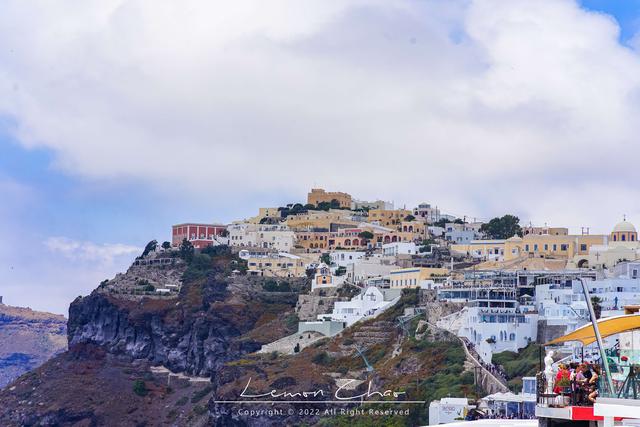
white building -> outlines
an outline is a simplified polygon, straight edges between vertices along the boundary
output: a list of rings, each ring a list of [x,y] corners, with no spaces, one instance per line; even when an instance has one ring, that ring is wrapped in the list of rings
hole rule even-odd
[[[258,247],[285,252],[289,252],[293,249],[295,241],[295,233],[289,229],[286,225],[263,225],[248,223],[233,224],[228,227],[229,237],[229,245],[239,247]]]
[[[636,261],[632,262],[623,262],[619,263],[614,267],[613,272],[613,276],[618,278],[635,279],[640,278],[640,261]]]
[[[413,242],[393,242],[393,243],[382,244],[382,252],[384,256],[412,255],[418,255],[418,246]]]
[[[394,206],[393,202],[385,201],[381,200],[373,201],[365,201],[357,200],[353,199],[351,203],[351,210],[370,209],[374,209],[393,210]]]
[[[365,258],[366,252],[360,251],[350,251],[342,250],[340,251],[334,251],[329,254],[332,263],[340,267],[346,267],[349,265],[357,263],[360,259]]]
[[[335,302],[332,313],[318,315],[318,320],[328,320],[341,322],[345,322],[347,327],[360,320],[368,318],[375,317],[396,303],[400,298],[401,293],[399,290],[381,289],[374,287],[368,287],[365,291],[354,297],[349,301],[340,302]]]
[[[434,226],[429,226],[428,228],[429,234],[435,238],[437,238],[444,237],[445,229],[444,227]]]
[[[490,363],[493,353],[508,351],[516,352],[525,347],[531,342],[536,340],[538,315],[534,306],[521,305],[516,299],[514,288],[479,288],[474,298],[470,301],[457,335],[467,338],[474,345],[476,350],[485,362]]]
[[[418,218],[423,218],[426,222],[430,224],[439,221],[441,217],[440,212],[437,206],[432,208],[431,204],[422,202],[414,210],[414,216]]]
[[[445,226],[445,239],[455,244],[467,244],[474,240],[479,239],[483,236],[479,233],[481,223],[465,223],[461,224],[457,223],[447,223]]]
[[[463,419],[467,414],[470,409],[475,408],[475,405],[470,405],[467,398],[460,398],[446,397],[439,400],[431,401],[429,405],[429,425],[447,424],[457,420]]]
[[[375,277],[388,276],[392,270],[398,269],[398,267],[389,263],[385,263],[383,258],[375,257],[371,258],[361,258],[358,263],[351,264],[346,267],[346,276],[349,281],[356,284],[363,283],[368,279]]]
[[[315,275],[312,281],[312,291],[316,289],[333,288],[341,286],[344,282],[346,277],[344,276],[336,276],[332,274],[330,266],[329,268],[325,263],[321,263],[318,267]]]
[[[566,325],[566,334],[589,321],[588,309],[585,301],[581,282],[577,280],[567,281],[567,282],[551,284],[541,284],[536,287],[536,307],[540,314],[540,320],[546,320],[548,325]],[[623,314],[623,306],[640,304],[640,279],[619,278],[608,278],[586,281],[591,296],[599,298],[602,311],[602,317],[608,317]],[[633,275],[633,265],[629,268]]]
[[[474,258],[489,261],[504,261],[504,248],[506,240],[498,239],[494,239],[492,240],[473,240],[467,243],[466,242],[468,254],[461,253],[464,255],[468,255]],[[457,252],[456,250],[452,248],[452,252]]]

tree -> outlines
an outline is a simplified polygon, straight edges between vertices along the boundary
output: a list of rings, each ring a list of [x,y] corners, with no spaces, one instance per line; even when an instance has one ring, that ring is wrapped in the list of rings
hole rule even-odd
[[[359,233],[358,236],[363,239],[369,240],[374,238],[374,234],[372,232],[368,231],[363,231]]]
[[[593,307],[594,313],[596,317],[596,319],[600,319],[602,311],[602,304],[601,306],[602,300],[597,296],[592,296],[591,299],[591,303]]]
[[[320,261],[329,266],[332,264],[332,261],[330,256],[329,253],[325,253],[321,255],[320,260]]]
[[[433,223],[433,225],[438,227],[445,228],[445,226],[448,221],[446,218],[440,218],[440,219]]]
[[[147,395],[148,394],[148,390],[144,381],[142,380],[136,380],[133,384],[133,392],[137,395],[143,397]]]
[[[185,238],[184,238],[179,248],[179,256],[188,263],[190,263],[193,258],[194,252],[194,248],[192,244]]]
[[[409,221],[413,221],[415,220],[415,216],[414,216],[410,214],[408,215],[404,218],[404,221],[411,222]]]
[[[333,209],[339,209],[341,207],[340,202],[336,199],[332,199],[330,203],[330,208]]]
[[[144,250],[142,254],[142,257],[144,257],[149,253],[156,250],[157,246],[157,242],[156,240],[152,240],[146,245]]]
[[[167,241],[164,241],[161,246],[163,249],[168,250],[171,248],[171,243]]]
[[[320,210],[329,211],[327,210],[331,209],[331,203],[329,202],[321,202],[317,204],[317,209]]]
[[[488,223],[483,224],[480,229],[480,232],[484,233],[488,238],[495,239],[506,239],[517,235],[522,236],[522,231],[519,222],[519,217],[508,214],[501,217],[492,218]]]

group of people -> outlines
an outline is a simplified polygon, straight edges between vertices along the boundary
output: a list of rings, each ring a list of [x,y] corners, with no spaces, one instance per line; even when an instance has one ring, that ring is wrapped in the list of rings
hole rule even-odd
[[[600,366],[596,365],[592,365],[587,362],[583,363],[573,362],[567,365],[560,363],[556,377],[554,389],[554,393],[561,394],[568,388],[571,393],[573,404],[578,405],[591,405],[595,402],[598,395],[598,386],[600,374]]]
[[[481,366],[505,383],[507,382],[506,377],[506,373],[501,366],[497,366],[490,363],[484,362],[477,352],[473,343],[467,341],[466,343],[468,349]]]

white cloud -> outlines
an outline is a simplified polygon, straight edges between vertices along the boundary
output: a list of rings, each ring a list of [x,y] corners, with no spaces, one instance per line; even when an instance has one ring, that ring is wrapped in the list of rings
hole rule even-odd
[[[131,257],[141,253],[142,249],[134,246],[123,244],[97,244],[92,242],[82,241],[78,241],[63,237],[50,237],[44,243],[47,248],[54,253],[61,255],[73,261],[92,262],[97,262],[107,265],[113,265],[116,259],[122,257]]]
[[[413,204],[424,198],[457,212],[487,216],[509,211],[541,221],[557,222],[564,217],[605,230],[624,212],[640,219],[637,201],[638,109],[640,102],[640,55],[619,43],[616,23],[605,15],[585,11],[569,0],[402,1],[398,2],[316,1],[159,2],[154,0],[86,1],[72,9],[50,2],[27,2],[5,1],[0,21],[0,112],[17,120],[19,140],[26,146],[44,146],[55,151],[58,167],[69,173],[98,180],[120,178],[142,180],[167,190],[185,189],[214,198],[240,192],[284,191],[300,195],[313,183],[351,192],[361,197],[384,197]],[[614,188],[606,208],[589,209],[602,191]]]

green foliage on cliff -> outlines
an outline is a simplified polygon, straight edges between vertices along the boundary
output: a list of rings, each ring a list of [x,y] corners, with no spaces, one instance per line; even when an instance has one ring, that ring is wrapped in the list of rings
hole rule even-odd
[[[506,351],[492,355],[492,361],[495,365],[502,366],[506,374],[509,388],[513,391],[520,391],[522,382],[520,377],[527,376],[535,376],[539,369],[540,344],[532,343],[518,352]]]
[[[268,292],[291,292],[290,284],[286,281],[281,281],[279,282],[275,280],[268,280],[263,283],[263,289]]]
[[[148,390],[144,381],[142,380],[135,380],[133,384],[133,392],[137,395],[142,397],[147,395],[148,394]]]

